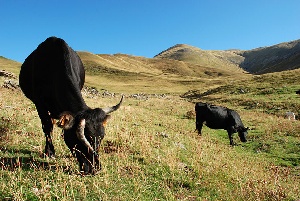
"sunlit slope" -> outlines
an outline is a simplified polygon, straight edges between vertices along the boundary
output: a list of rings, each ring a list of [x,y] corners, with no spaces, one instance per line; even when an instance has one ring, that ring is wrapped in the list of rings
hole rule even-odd
[[[234,72],[239,71],[244,71],[237,65],[243,61],[243,57],[234,53],[235,52],[229,51],[217,51],[202,50],[199,48],[188,45],[183,44],[179,44],[174,46],[173,46],[155,56],[155,58],[167,58],[186,62],[203,66],[216,68],[217,69],[222,69],[222,70]]]
[[[225,76],[231,76],[232,74],[236,75],[236,72],[232,73],[229,69],[216,68],[211,65],[200,65],[192,62],[176,61],[178,60],[156,58],[152,59],[143,57],[134,56],[123,54],[116,54],[112,55],[102,54],[94,54],[86,52],[78,52],[78,53],[86,67],[87,71],[88,70],[94,71],[90,68],[96,68],[100,71],[104,71],[108,68],[113,69],[119,71],[124,71],[134,73],[138,73],[146,75],[153,75],[170,74],[182,76],[209,77],[210,79],[212,75]],[[238,71],[237,74],[241,74]]]
[[[203,66],[188,62],[173,60],[174,59],[152,58],[154,59],[149,58],[120,54],[111,55],[103,54],[98,54],[98,55],[86,52],[78,52],[85,66],[87,74],[87,83],[96,86],[100,85],[107,89],[115,90],[119,87],[125,90],[132,89],[128,87],[134,87],[137,91],[144,92],[153,92],[154,90],[160,92],[183,92],[189,89],[189,88],[208,87],[208,88],[221,83],[231,81],[238,79],[248,79],[250,76],[243,71],[238,69],[233,70],[229,68],[218,68],[210,66]]]
[[[8,59],[4,57],[0,56],[0,70],[3,70],[14,73],[16,75],[18,75],[20,70],[21,63]]]
[[[265,47],[261,47],[250,50],[239,50],[235,49],[229,50],[203,50],[199,48],[188,45],[183,44],[179,44],[171,47],[163,51],[154,57],[159,58],[171,59],[197,64],[202,66],[206,66],[213,67],[220,69],[225,69],[233,71],[240,70],[242,69],[248,72],[255,74],[262,74],[296,69],[300,68],[300,40],[294,40],[296,41],[285,42],[270,46]]]

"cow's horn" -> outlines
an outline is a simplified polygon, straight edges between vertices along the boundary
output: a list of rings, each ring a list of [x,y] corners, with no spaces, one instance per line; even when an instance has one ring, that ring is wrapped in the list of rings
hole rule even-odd
[[[85,119],[81,119],[83,120],[80,120],[78,127],[76,131],[76,134],[78,138],[90,151],[94,152],[94,150],[86,138],[84,134],[85,123]]]
[[[115,106],[102,109],[106,114],[108,114],[117,110],[120,106],[123,100],[123,97],[125,96],[122,95],[120,102],[116,105]]]

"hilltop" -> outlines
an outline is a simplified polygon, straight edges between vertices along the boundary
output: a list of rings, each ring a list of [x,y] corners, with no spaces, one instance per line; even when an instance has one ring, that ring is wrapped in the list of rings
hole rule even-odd
[[[225,69],[232,70],[237,71],[235,70],[240,70],[240,68],[238,64],[242,62],[243,61],[243,57],[234,53],[235,52],[227,51],[217,51],[203,50],[199,48],[184,44],[178,44],[176,45],[171,47],[166,50],[165,50],[153,57],[155,58],[168,59],[172,59],[186,62],[203,66],[209,67],[213,67],[219,69]]]
[[[155,58],[173,59],[177,60],[205,66],[209,66],[217,68],[225,69],[234,69],[241,68],[246,71],[253,74],[262,74],[266,73],[277,72],[296,69],[300,67],[300,40],[296,40],[294,41],[281,43],[279,44],[267,47],[262,47],[251,50],[202,50],[199,48],[188,45],[182,44],[178,44],[167,49],[163,51],[154,57]]]

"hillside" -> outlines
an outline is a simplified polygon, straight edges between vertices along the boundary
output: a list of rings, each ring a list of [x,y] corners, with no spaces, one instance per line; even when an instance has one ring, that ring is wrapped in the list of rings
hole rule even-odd
[[[19,71],[21,64],[21,63],[8,59],[2,56],[0,56],[0,70],[6,70],[6,71],[14,73],[16,75],[20,74],[19,73]]]
[[[196,89],[200,87],[208,88],[221,85],[219,84],[237,80],[236,77],[240,79],[246,79],[250,76],[237,68],[234,71],[230,68],[218,68],[211,66],[204,66],[188,62],[173,60],[174,59],[152,58],[154,59],[149,58],[120,54],[109,55],[107,54],[94,54],[87,52],[78,52],[85,66],[87,74],[87,84],[92,85],[99,84],[99,82],[109,90],[114,90],[122,88],[122,90],[132,90],[151,93],[152,92],[152,85],[157,86],[156,93],[181,93],[191,88]],[[183,86],[180,90],[177,86]]]
[[[182,61],[198,65],[209,67],[213,67],[219,69],[227,69],[235,72],[236,71],[241,71],[241,70],[237,64],[241,63],[243,59],[243,57],[236,54],[232,52],[226,51],[214,51],[202,50],[196,47],[195,47],[188,45],[182,44],[178,44],[160,53],[153,58],[172,59]]]
[[[273,72],[277,72],[296,69],[300,67],[300,40],[296,40],[294,41],[282,43],[268,47],[263,47],[245,51],[241,50],[202,50],[196,47],[191,46],[182,44],[171,47],[155,56],[157,58],[173,59],[192,63],[205,66],[209,66],[219,68],[225,68],[232,69],[241,68],[248,72],[255,74],[261,74]]]
[[[235,52],[245,58],[243,62],[239,64],[243,68],[251,73],[261,74],[295,69],[300,68],[300,40],[282,43],[268,47],[264,47],[246,51]]]
[[[212,78],[213,75],[226,76],[231,76],[232,71],[231,73],[230,69],[222,68],[215,68],[215,66],[205,65],[200,65],[195,62],[189,62],[158,58],[151,59],[149,58],[134,56],[123,54],[116,54],[112,55],[102,54],[94,54],[86,52],[78,52],[78,53],[86,67],[87,71],[97,71],[102,72],[109,71],[109,69],[121,72],[136,73],[143,75],[153,76],[164,75],[175,75],[185,77],[197,77]],[[242,72],[237,72],[237,74],[242,74]]]

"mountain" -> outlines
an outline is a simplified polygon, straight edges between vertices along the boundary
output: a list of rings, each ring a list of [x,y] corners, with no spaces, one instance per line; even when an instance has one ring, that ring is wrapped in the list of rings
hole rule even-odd
[[[233,52],[227,51],[216,51],[202,50],[199,48],[184,44],[178,44],[172,47],[171,47],[155,56],[154,58],[168,59],[172,59],[182,61],[189,63],[195,64],[208,67],[213,67],[219,69],[226,69],[236,71],[236,70],[240,70],[240,68],[238,64],[242,62],[243,61],[243,57]]]
[[[184,44],[178,44],[167,49],[158,54],[153,58],[148,58],[123,54],[95,54],[87,52],[78,52],[84,64],[88,74],[92,75],[99,73],[115,78],[116,77],[144,76],[153,78],[154,76],[169,80],[175,77],[187,80],[200,79],[219,79],[239,77],[242,78],[248,72],[252,74],[262,74],[297,69],[300,67],[300,39],[295,41],[287,42],[267,47],[262,47],[251,50],[203,50],[199,48]],[[16,62],[0,56],[0,68],[18,74],[21,63]]]
[[[295,69],[300,68],[300,40],[294,40],[296,41],[287,42],[267,47],[263,47],[245,51],[241,50],[202,50],[199,48],[187,45],[181,44],[176,45],[167,49],[168,50],[163,51],[154,57],[155,58],[173,59],[201,65],[219,68],[225,68],[232,69],[241,68],[250,73],[255,74],[261,74]]]
[[[244,61],[240,63],[240,66],[247,71],[251,73],[261,74],[273,72],[276,72],[295,69],[300,68],[300,40],[294,40],[296,41],[287,42],[267,47],[257,48],[252,50],[246,51],[237,51],[236,53],[241,56],[244,57]]]
[[[78,53],[84,64],[87,71],[97,73],[95,72],[107,73],[113,72],[116,74],[133,73],[142,75],[147,76],[159,76],[168,77],[169,75],[187,77],[187,76],[194,77],[198,77],[211,78],[215,76],[231,76],[232,73],[235,74],[230,70],[226,68],[217,68],[214,66],[204,65],[200,65],[196,62],[188,62],[171,59],[157,58],[148,58],[123,54],[116,54],[112,55],[104,54],[94,54],[87,52],[78,52]],[[236,68],[236,73],[239,74],[244,73]]]
[[[106,86],[106,89],[117,91],[121,89],[125,90],[149,92],[176,92],[185,91],[191,88],[210,88],[215,86],[219,86],[225,83],[233,81],[238,78],[239,80],[248,78],[250,75],[237,68],[234,71],[226,68],[217,68],[209,66],[204,66],[197,64],[171,59],[155,58],[148,58],[123,54],[95,54],[87,52],[78,52],[79,55],[85,67],[87,76],[86,82],[88,85],[95,86],[99,85]],[[153,86],[157,86],[154,89]]]

